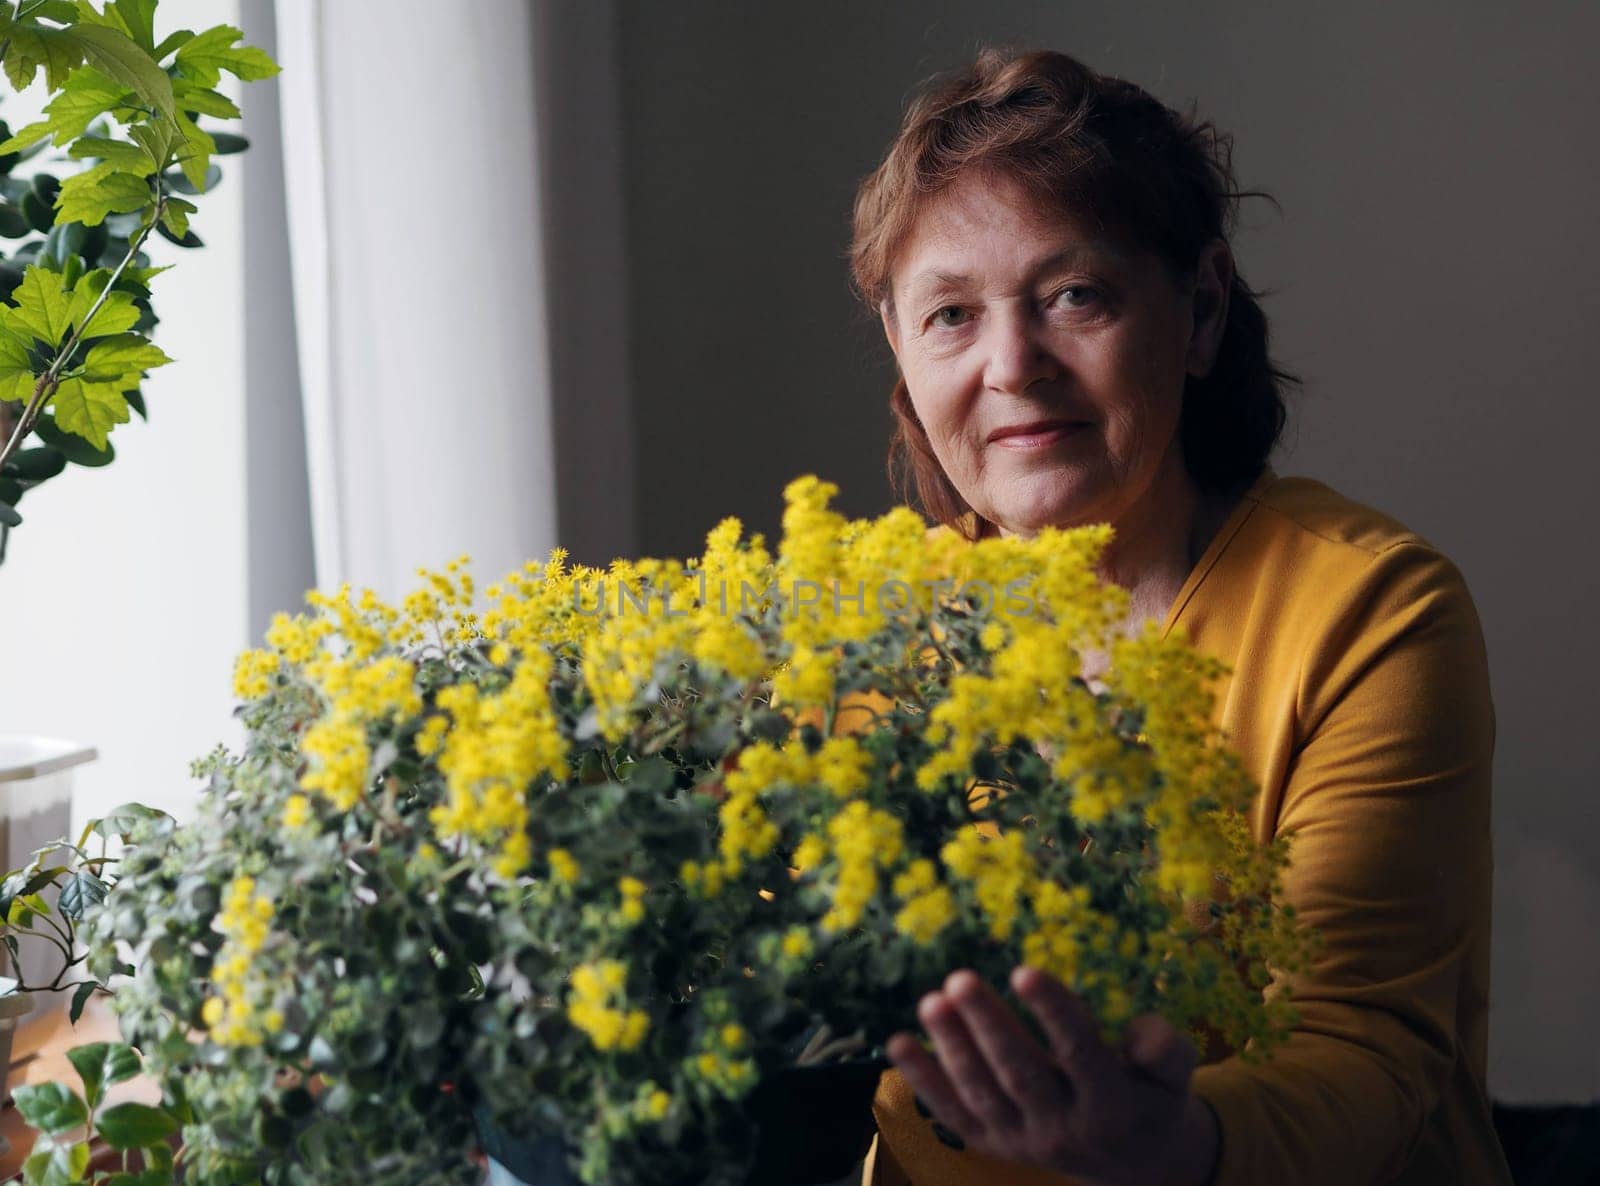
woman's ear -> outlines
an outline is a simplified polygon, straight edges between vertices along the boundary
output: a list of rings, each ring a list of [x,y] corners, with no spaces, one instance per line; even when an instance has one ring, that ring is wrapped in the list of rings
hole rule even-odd
[[[1186,357],[1186,367],[1189,373],[1201,378],[1209,373],[1217,357],[1226,325],[1229,301],[1234,272],[1230,249],[1223,239],[1212,239],[1201,251],[1194,274],[1194,282],[1189,295],[1192,302],[1193,327]]]
[[[894,307],[891,300],[886,299],[880,302],[879,311],[886,337],[893,352],[898,360],[899,352],[899,330]]]

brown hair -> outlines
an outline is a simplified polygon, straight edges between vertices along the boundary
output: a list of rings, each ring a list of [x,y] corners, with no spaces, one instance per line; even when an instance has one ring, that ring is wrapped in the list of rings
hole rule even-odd
[[[1203,246],[1232,232],[1240,198],[1269,194],[1237,190],[1231,165],[1232,138],[1207,121],[1172,110],[1133,83],[1100,74],[1065,53],[987,48],[970,66],[933,80],[913,99],[883,163],[861,183],[855,202],[851,265],[857,293],[874,312],[889,299],[894,259],[927,204],[969,168],[995,169],[1018,181],[1045,205],[1086,219],[1138,250],[1154,251],[1178,277],[1192,274]],[[1258,297],[1234,270],[1227,321],[1214,365],[1204,377],[1187,376],[1179,431],[1185,464],[1196,483],[1208,491],[1228,491],[1249,484],[1264,468],[1286,422],[1285,389],[1300,380],[1271,361],[1268,352],[1268,325]],[[913,492],[926,514],[974,539],[998,530],[969,507],[939,465],[900,377],[889,400],[898,425],[887,457],[890,475],[905,502]]]

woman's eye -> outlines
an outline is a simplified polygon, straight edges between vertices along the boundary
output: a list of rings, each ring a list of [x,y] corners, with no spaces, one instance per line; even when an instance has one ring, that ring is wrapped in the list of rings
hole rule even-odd
[[[1086,308],[1100,300],[1102,295],[1099,289],[1089,285],[1072,285],[1060,291],[1055,298],[1055,302],[1076,309]]]
[[[967,311],[959,306],[947,306],[936,311],[932,318],[934,324],[946,327],[952,327],[962,324],[967,316]]]

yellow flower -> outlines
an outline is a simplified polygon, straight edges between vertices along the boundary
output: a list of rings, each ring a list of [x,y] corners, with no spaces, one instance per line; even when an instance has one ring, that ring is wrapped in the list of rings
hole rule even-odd
[[[569,884],[575,883],[581,875],[581,868],[578,862],[566,848],[552,848],[547,855],[552,876],[558,881]]]
[[[588,1035],[595,1048],[602,1051],[620,1050],[629,1052],[641,1045],[649,1030],[649,1016],[644,1010],[626,1009],[623,995],[627,973],[625,964],[615,960],[603,960],[575,967],[570,978],[571,991],[567,1003],[567,1016],[573,1025]]]
[[[784,934],[781,944],[781,951],[784,957],[794,960],[804,959],[811,955],[813,948],[811,937],[805,929],[800,927],[792,927]]]

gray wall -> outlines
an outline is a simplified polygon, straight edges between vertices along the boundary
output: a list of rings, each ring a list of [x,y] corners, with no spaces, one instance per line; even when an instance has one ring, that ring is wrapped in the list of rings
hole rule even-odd
[[[1063,49],[1209,116],[1236,135],[1241,183],[1273,191],[1285,213],[1252,202],[1235,247],[1251,283],[1278,290],[1268,303],[1282,358],[1308,381],[1278,469],[1317,477],[1406,521],[1458,560],[1486,621],[1498,715],[1496,944],[1491,1089],[1508,1100],[1600,1097],[1600,849],[1595,840],[1597,769],[1591,676],[1600,660],[1589,603],[1600,585],[1588,527],[1597,492],[1590,455],[1600,420],[1592,393],[1600,362],[1597,234],[1599,73],[1588,68],[1600,33],[1600,6],[1423,6],[1094,5],[1033,0],[875,5],[829,0],[800,5],[623,1],[615,12],[621,80],[627,275],[617,277],[631,337],[632,416],[616,430],[637,443],[636,490],[611,511],[647,554],[693,555],[718,516],[734,513],[775,534],[783,483],[808,470],[840,482],[847,513],[877,513],[890,503],[881,465],[888,434],[889,355],[848,295],[845,259],[851,194],[892,136],[906,92],[927,73],[963,62],[980,42],[1007,40]]]

